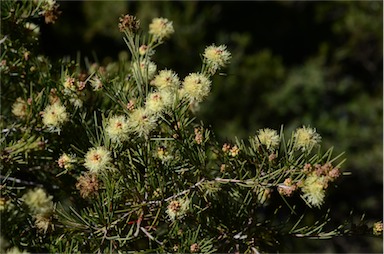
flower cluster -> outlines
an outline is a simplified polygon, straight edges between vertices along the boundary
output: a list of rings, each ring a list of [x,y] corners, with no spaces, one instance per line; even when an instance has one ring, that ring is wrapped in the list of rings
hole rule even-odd
[[[25,118],[27,114],[28,106],[27,101],[24,100],[20,97],[18,97],[12,106],[12,113],[17,117],[21,118]]]
[[[94,147],[90,149],[89,149],[85,156],[85,160],[84,165],[90,172],[94,173],[98,173],[104,170],[106,170],[108,165],[111,161],[112,160],[110,152],[104,147]]]
[[[280,138],[276,130],[271,130],[273,129],[265,128],[267,129],[262,129],[258,131],[258,134],[256,138],[256,143],[259,145],[263,145],[269,150],[273,150],[279,146],[280,142]]]
[[[177,74],[174,71],[170,70],[161,70],[158,75],[157,74],[151,82],[151,84],[161,90],[166,89],[168,89],[172,91],[179,89],[180,83],[180,81]]]
[[[156,41],[161,41],[164,39],[169,37],[170,35],[174,33],[174,30],[172,22],[165,18],[155,18],[149,26],[149,34],[152,34]]]
[[[52,129],[56,129],[60,130],[60,128],[67,120],[68,122],[68,112],[67,114],[66,109],[59,101],[55,103],[46,107],[44,110],[42,117],[43,117],[42,121],[44,125]]]
[[[191,102],[195,101],[200,102],[209,94],[211,86],[211,82],[207,77],[202,74],[198,73],[192,73],[185,77],[185,78],[182,84],[183,85],[182,90],[182,95],[188,98]]]
[[[319,176],[315,174],[310,174],[305,180],[302,188],[304,200],[305,198],[309,204],[313,206],[319,207],[323,204],[325,195],[325,180],[323,176]]]
[[[204,52],[203,57],[204,57],[204,61],[207,65],[208,67],[209,73],[213,74],[218,70],[228,64],[230,59],[231,59],[231,55],[229,51],[226,50],[226,46],[224,45],[217,46],[213,44],[213,45],[207,47]]]
[[[136,109],[134,109],[131,113],[130,112],[128,125],[130,130],[137,134],[138,136],[142,136],[147,137],[149,134],[156,126],[157,117],[151,112],[146,108],[141,107]]]
[[[313,147],[319,144],[321,140],[321,136],[318,134],[314,128],[307,127],[303,126],[302,128],[297,129],[294,135],[295,142],[294,145],[296,149],[301,149],[303,152],[312,150]]]
[[[22,198],[25,204],[28,206],[32,213],[32,215],[35,220],[35,225],[37,229],[43,232],[46,232],[51,224],[51,220],[50,218],[53,211],[53,205],[52,198],[54,197],[48,195],[44,190],[40,188],[35,188],[37,189],[30,190],[25,194],[24,194]]]
[[[174,98],[173,93],[165,89],[158,92],[153,92],[148,94],[146,101],[146,109],[151,113],[155,114],[162,113],[167,110],[171,107],[174,100]]]
[[[109,119],[106,128],[106,132],[109,136],[113,142],[122,142],[128,139],[129,126],[128,121],[125,116],[121,115],[117,115],[110,118]]]

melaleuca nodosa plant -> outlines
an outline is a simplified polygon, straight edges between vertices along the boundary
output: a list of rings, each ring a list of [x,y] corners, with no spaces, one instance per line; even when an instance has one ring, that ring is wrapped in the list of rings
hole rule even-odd
[[[1,67],[2,93],[1,125],[1,195],[0,199],[2,250],[11,253],[32,252],[103,253],[135,251],[192,253],[277,251],[280,240],[285,237],[301,237],[328,238],[341,234],[340,229],[327,229],[328,212],[306,225],[305,215],[307,211],[322,209],[327,199],[327,191],[342,174],[342,156],[332,156],[332,148],[322,152],[320,136],[312,126],[300,126],[288,135],[283,131],[266,128],[255,131],[249,139],[222,143],[218,142],[211,130],[195,118],[193,113],[212,90],[212,78],[230,64],[231,54],[225,45],[208,45],[201,54],[202,63],[200,70],[181,77],[170,68],[159,69],[153,59],[156,49],[175,33],[172,22],[165,18],[154,18],[147,29],[141,28],[139,19],[130,15],[121,16],[117,29],[121,31],[130,55],[122,55],[118,61],[105,66],[87,62],[83,68],[79,62],[64,59],[55,65],[35,51],[39,29],[33,22],[43,19],[48,23],[54,22],[59,14],[55,1],[6,1],[2,3]],[[382,231],[382,223],[374,228],[379,235]]]

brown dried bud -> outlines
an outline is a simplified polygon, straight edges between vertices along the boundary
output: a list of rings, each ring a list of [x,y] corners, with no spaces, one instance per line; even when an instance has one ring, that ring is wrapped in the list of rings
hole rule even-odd
[[[196,243],[195,243],[191,245],[190,248],[191,253],[196,253],[200,251],[200,246]]]
[[[118,25],[120,31],[122,32],[125,30],[127,30],[134,33],[138,31],[140,27],[140,21],[135,19],[137,18],[135,17],[127,14],[119,18],[119,22],[120,21]]]
[[[80,191],[80,195],[84,198],[86,198],[97,192],[99,187],[99,183],[96,174],[90,173],[85,173],[84,175],[79,177],[78,180],[78,182],[76,184],[76,188]]]

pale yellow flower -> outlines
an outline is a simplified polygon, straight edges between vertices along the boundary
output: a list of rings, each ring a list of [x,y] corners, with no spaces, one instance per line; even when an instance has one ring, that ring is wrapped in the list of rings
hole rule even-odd
[[[16,116],[20,118],[24,118],[27,114],[27,109],[28,107],[27,102],[20,97],[18,97],[12,106],[12,113]]]
[[[84,166],[91,172],[97,173],[103,170],[105,170],[112,159],[111,158],[110,153],[106,148],[102,147],[96,147],[89,149],[85,156],[85,161]]]
[[[314,129],[307,127],[303,126],[303,127],[296,130],[294,134],[294,146],[296,149],[300,149],[304,152],[305,151],[310,151],[315,145],[319,144],[321,140],[321,136],[316,132],[316,129]]]
[[[59,127],[68,120],[68,112],[67,114],[66,109],[58,100],[57,102],[53,104],[48,106],[44,109],[42,122],[45,126],[52,127]]]
[[[230,52],[226,50],[226,46],[224,45],[217,46],[213,45],[209,46],[205,49],[204,54],[203,53],[204,60],[208,65],[211,71],[211,73],[215,73],[216,71],[222,67],[226,66],[229,62],[231,56]]]
[[[267,149],[273,149],[278,147],[280,142],[280,138],[276,130],[268,129],[270,128],[266,128],[258,131],[258,135],[257,136],[256,141],[258,144],[259,145],[265,145]]]
[[[140,136],[147,136],[156,126],[157,117],[144,108],[138,108],[134,110],[133,110],[129,117],[129,127],[130,131],[132,131],[136,133]]]
[[[180,85],[180,81],[176,73],[171,70],[161,70],[158,75],[157,74],[151,82],[152,85],[156,87],[160,90],[165,89],[175,90],[176,88],[177,90]]]
[[[129,129],[128,121],[125,116],[121,115],[119,116],[113,116],[109,118],[108,123],[106,127],[106,132],[113,142],[120,142],[124,141],[128,139],[128,135]]]
[[[53,210],[53,204],[52,199],[53,197],[48,195],[42,188],[36,188],[32,190],[30,190],[25,194],[23,195],[22,200],[23,198],[25,204],[29,207],[34,214],[50,214]]]
[[[156,114],[161,113],[165,111],[171,107],[173,102],[173,97],[171,92],[167,90],[163,90],[159,92],[153,92],[148,94],[145,105],[148,112]]]
[[[201,101],[209,94],[211,85],[211,81],[205,76],[202,74],[196,73],[192,73],[185,77],[185,78],[183,82],[183,95],[187,97],[190,101],[196,101],[200,102]]]
[[[313,206],[320,207],[324,201],[325,194],[324,183],[325,185],[325,180],[323,176],[317,176],[316,174],[312,174],[308,176],[307,177],[304,181],[302,189],[303,194],[303,198],[305,198],[308,203]]]
[[[172,34],[174,33],[174,30],[172,22],[165,18],[154,18],[149,26],[149,34],[152,34],[155,39],[156,40],[161,41],[166,38],[167,38]]]

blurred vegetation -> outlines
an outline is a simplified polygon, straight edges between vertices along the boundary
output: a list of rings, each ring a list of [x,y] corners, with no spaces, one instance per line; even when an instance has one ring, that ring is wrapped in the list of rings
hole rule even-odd
[[[117,29],[117,21],[120,14],[129,13],[140,17],[143,26],[147,26],[153,17],[162,16],[174,21],[174,27],[177,32],[170,42],[159,49],[155,59],[161,70],[163,66],[171,67],[183,77],[201,60],[195,52],[203,52],[204,47],[214,42],[228,45],[233,57],[225,78],[217,76],[214,81],[215,86],[208,100],[200,106],[199,117],[211,126],[221,140],[234,136],[242,138],[256,133],[258,129],[266,127],[278,129],[282,123],[288,132],[301,125],[313,125],[322,135],[325,147],[335,144],[336,153],[346,151],[348,160],[345,166],[352,174],[338,186],[337,195],[333,195],[333,217],[342,221],[349,215],[349,210],[353,208],[356,219],[364,213],[367,220],[373,222],[381,219],[383,211],[383,81],[383,25],[382,21],[383,3],[379,1],[300,2],[163,2],[102,2],[85,1],[81,2],[60,2],[61,16],[54,26],[41,26],[42,50],[53,59],[66,55],[75,56],[80,51],[82,56],[105,63],[117,58],[119,53],[127,49]],[[307,245],[312,245],[324,252],[382,252],[381,239],[361,238],[356,239],[338,238],[323,243],[308,241]],[[292,242],[281,251],[297,251],[307,249]],[[181,57],[169,57],[170,53]]]

